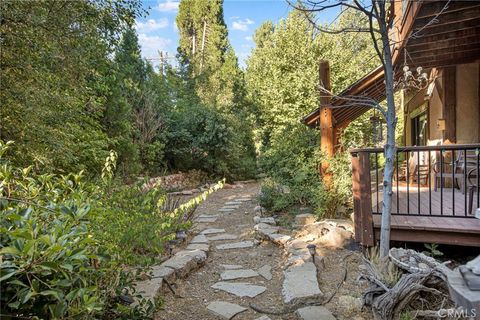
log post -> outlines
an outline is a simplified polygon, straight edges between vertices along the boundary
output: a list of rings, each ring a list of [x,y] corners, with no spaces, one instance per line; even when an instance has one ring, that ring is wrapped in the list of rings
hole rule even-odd
[[[369,157],[369,153],[360,151],[352,154],[352,185],[354,205],[354,216],[355,240],[359,242],[364,246],[373,246],[375,241],[374,236],[372,211],[371,190],[370,164]]]
[[[330,104],[331,98],[329,94],[324,91],[320,91],[320,144],[322,153],[329,158],[333,157],[334,153],[334,149],[335,135],[333,123],[332,109],[328,107]],[[319,72],[320,86],[331,92],[329,61],[321,60],[319,63]],[[322,161],[321,168],[321,174],[327,186],[331,183],[331,174],[327,174],[326,172],[328,168],[328,161]]]

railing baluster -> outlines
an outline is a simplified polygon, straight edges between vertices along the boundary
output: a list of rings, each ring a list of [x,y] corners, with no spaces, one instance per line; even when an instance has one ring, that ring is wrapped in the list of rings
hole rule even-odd
[[[477,206],[475,207],[479,208],[480,206],[480,148],[477,148],[476,151],[477,159],[476,163],[477,165],[477,169],[476,173],[477,177],[477,186],[476,190],[477,196]]]
[[[467,176],[468,166],[467,157],[468,159],[467,149],[465,149],[463,150],[464,154],[464,177],[464,189],[463,187],[464,193],[464,212],[466,217],[467,215],[467,210],[468,212],[467,205],[467,196],[468,192],[467,187]]]
[[[431,198],[431,152],[429,149],[428,154],[428,182],[429,200],[429,215],[432,215]]]
[[[409,153],[407,150],[406,155],[407,162],[406,160],[407,165],[406,168],[406,173],[407,191],[407,214],[410,214],[410,210],[409,193],[409,186],[410,180],[409,182],[410,177],[409,166]]]
[[[379,191],[378,166],[378,153],[375,152],[375,174],[376,192],[376,199],[377,211],[379,207]],[[382,187],[382,192],[384,192],[383,188]]]
[[[420,151],[417,151],[417,200],[418,209],[417,211],[419,216],[421,214],[420,209],[421,204],[420,203]]]
[[[397,215],[399,212],[400,205],[399,200],[399,171],[398,173],[399,167],[398,161],[399,159],[399,153],[397,149],[396,156],[396,193],[396,201]]]
[[[443,217],[443,187],[444,183],[443,176],[443,164],[444,150],[441,150],[440,153],[440,201],[440,213]]]
[[[452,166],[451,165],[452,171],[452,216],[455,216],[455,179],[456,167],[455,158],[456,160],[455,154],[455,150],[452,150],[452,156],[451,160]]]

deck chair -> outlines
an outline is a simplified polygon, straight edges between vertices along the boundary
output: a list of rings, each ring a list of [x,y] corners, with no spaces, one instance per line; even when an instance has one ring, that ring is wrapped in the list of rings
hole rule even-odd
[[[478,194],[479,190],[478,179],[478,172],[477,168],[476,168],[469,170],[467,177],[469,184],[468,191],[469,189],[469,203],[468,212],[473,215],[473,205],[474,195],[476,191],[478,197],[479,195]]]
[[[465,183],[467,186],[467,190],[469,190],[469,186],[470,182],[468,178],[470,175],[470,173],[475,174],[476,178],[477,159],[476,150],[466,150],[466,152],[462,150],[458,152],[458,156],[456,162],[456,167],[459,174],[458,183],[463,195],[466,192],[465,187]],[[479,187],[475,183],[474,187]],[[465,177],[467,179],[465,182]]]

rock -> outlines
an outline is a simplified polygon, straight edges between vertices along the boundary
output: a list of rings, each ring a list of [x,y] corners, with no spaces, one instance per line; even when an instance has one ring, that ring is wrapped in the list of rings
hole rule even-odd
[[[159,292],[162,288],[163,284],[163,278],[153,278],[153,279],[137,282],[134,285],[136,292],[142,296],[142,298],[155,302],[155,298]]]
[[[233,280],[237,279],[254,277],[259,276],[259,273],[251,269],[238,269],[234,270],[227,270],[221,273],[220,278],[221,276],[221,280]]]
[[[304,242],[303,240],[295,239],[291,241],[290,241],[288,245],[289,249],[291,248],[294,249],[307,249],[308,251],[307,247],[308,243]]]
[[[303,226],[309,224],[315,223],[316,222],[316,218],[315,215],[311,214],[300,214],[295,216],[295,225],[298,226]]]
[[[273,268],[269,265],[265,265],[263,266],[257,270],[260,275],[267,280],[271,280],[272,278],[271,269]]]
[[[255,205],[254,212],[255,213],[261,214],[264,213],[266,211],[265,208],[264,208],[261,206],[257,205],[256,207]]]
[[[309,306],[307,307],[301,308],[296,311],[297,315],[303,320],[336,320],[336,319],[328,309],[322,306]]]
[[[198,216],[196,217],[198,218],[217,218],[220,216],[217,214],[202,214]]]
[[[234,210],[239,208],[239,205],[226,205],[221,208],[223,209],[232,209]]]
[[[227,206],[231,205],[236,206],[238,206],[242,204],[242,202],[238,201],[227,201],[229,202],[225,202],[224,205]]]
[[[251,198],[249,197],[243,197],[245,198],[240,198],[234,199],[234,201],[239,202],[246,202],[251,201]]]
[[[242,241],[240,242],[223,244],[219,245],[218,244],[216,248],[219,250],[238,249],[244,248],[248,248],[253,247],[253,242],[251,241]]]
[[[184,195],[193,195],[193,191],[189,190],[184,190],[186,191],[182,191],[181,194]]]
[[[225,319],[230,319],[234,317],[236,315],[247,310],[247,308],[245,308],[236,304],[228,303],[230,302],[218,301],[212,301],[207,307],[208,310],[221,317]]]
[[[255,216],[254,219],[254,223],[258,224],[261,223],[271,225],[276,225],[275,219],[272,217],[264,217],[264,218],[257,216]]]
[[[316,266],[310,262],[293,266],[287,269],[284,273],[285,276],[282,289],[283,299],[285,303],[295,303],[300,300],[306,300],[317,299],[323,296],[318,284],[316,272]]]
[[[338,304],[344,312],[346,314],[352,315],[360,311],[362,307],[362,299],[358,298],[352,296],[344,295],[338,298]]]
[[[194,244],[189,244],[186,248],[186,250],[199,250],[207,252],[209,251],[209,246],[208,244],[200,243],[192,243]]]
[[[185,277],[189,274],[191,270],[195,269],[198,265],[203,265],[207,257],[205,252],[200,250],[185,250],[177,253],[171,258],[160,265],[162,267],[168,267],[176,270],[175,271],[176,277],[181,278]]]
[[[252,298],[264,292],[266,288],[262,286],[253,285],[248,283],[234,282],[236,283],[226,282],[218,282],[211,286],[212,288],[221,290],[232,294],[239,297],[248,297]]]
[[[235,209],[225,208],[221,208],[217,211],[222,212],[231,212],[235,211]]]
[[[229,270],[242,269],[243,267],[244,266],[239,265],[221,264],[223,265],[221,265],[224,269]]]
[[[230,240],[234,240],[238,238],[238,236],[237,235],[227,234],[218,234],[220,235],[211,236],[207,238],[209,241],[213,241]]]
[[[289,235],[279,234],[270,234],[270,238],[273,242],[281,245],[285,245],[291,238]]]
[[[152,267],[151,278],[162,278],[166,280],[167,282],[171,283],[175,282],[176,279],[175,270],[169,267],[158,265]]]
[[[325,246],[336,248],[342,248],[350,242],[353,236],[353,233],[342,228],[338,227],[332,227],[324,236],[319,238],[316,242],[320,243]]]
[[[200,234],[196,236],[192,239],[191,243],[193,244],[198,243],[208,244],[208,240],[206,236],[202,234]]]
[[[218,219],[215,217],[200,217],[195,219],[195,222],[200,223],[212,223],[216,221]]]
[[[427,264],[423,263],[418,263],[418,268],[424,270],[429,270],[431,269]]]
[[[271,320],[268,316],[264,315],[260,317],[254,320]]]
[[[222,233],[225,233],[226,232],[225,229],[210,228],[208,229],[207,229],[201,232],[201,234],[206,235]]]

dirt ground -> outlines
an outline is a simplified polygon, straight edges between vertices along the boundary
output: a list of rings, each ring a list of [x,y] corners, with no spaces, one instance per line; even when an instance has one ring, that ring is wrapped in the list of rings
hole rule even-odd
[[[245,202],[232,213],[221,214],[217,221],[206,225],[213,228],[224,228],[228,234],[234,234],[239,236],[238,240],[210,242],[210,251],[205,265],[192,273],[185,279],[177,280],[173,287],[179,296],[175,297],[171,292],[164,292],[163,297],[164,303],[162,309],[157,312],[156,319],[175,320],[221,319],[208,311],[207,306],[211,301],[220,300],[237,304],[248,308],[248,310],[235,316],[234,319],[242,320],[259,318],[263,315],[248,307],[252,303],[270,309],[278,310],[283,309],[282,294],[283,272],[287,257],[284,253],[283,249],[269,242],[262,242],[252,248],[228,250],[216,250],[215,246],[219,244],[244,240],[254,240],[253,226],[254,208],[257,204],[256,198],[260,188],[258,183],[244,184],[244,188],[224,189],[213,194],[197,208],[197,214],[219,214],[218,209],[224,206],[225,202],[248,196],[252,197],[252,201]],[[331,301],[325,305],[338,319],[372,319],[371,315],[367,310],[353,314],[338,303],[338,296],[345,295],[360,297],[365,285],[357,281],[358,275],[358,266],[361,262],[360,253],[344,249],[338,250],[325,249],[325,269],[318,274],[320,287],[326,298],[331,295],[342,280],[345,266],[347,266],[346,280]],[[267,287],[266,291],[254,298],[241,298],[210,287],[220,280],[220,274],[224,269],[221,264],[237,264],[249,269],[257,269],[265,265],[271,265],[273,280],[267,280],[261,277],[237,280],[235,282],[246,282]],[[294,313],[279,315],[268,315],[272,320],[279,319],[299,319]],[[348,256],[345,263],[343,259]],[[204,223],[201,229],[205,229]]]

